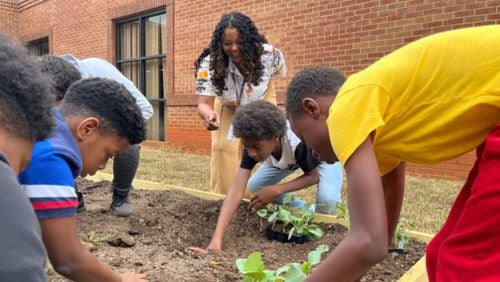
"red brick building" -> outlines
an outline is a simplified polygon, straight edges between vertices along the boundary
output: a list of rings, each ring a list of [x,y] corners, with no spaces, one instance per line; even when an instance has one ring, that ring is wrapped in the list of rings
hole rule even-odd
[[[113,62],[140,87],[155,107],[156,113],[149,125],[148,138],[155,141],[146,142],[151,146],[174,146],[191,152],[208,153],[210,138],[197,116],[194,90],[193,61],[210,40],[211,32],[223,13],[234,10],[240,11],[250,16],[270,42],[284,52],[290,73],[277,83],[278,100],[282,103],[286,85],[292,76],[303,67],[313,65],[335,66],[347,75],[362,69],[386,54],[407,43],[424,36],[442,31],[471,26],[500,23],[500,1],[463,1],[343,0],[237,0],[233,1],[215,0],[198,1],[184,0],[94,0],[88,1],[66,0],[0,0],[0,29],[15,35],[30,46],[30,50],[35,54],[48,52],[54,54],[72,53],[79,57],[101,57]],[[463,178],[471,165],[473,158],[471,153],[459,159],[428,167],[410,165],[410,172],[446,178]]]

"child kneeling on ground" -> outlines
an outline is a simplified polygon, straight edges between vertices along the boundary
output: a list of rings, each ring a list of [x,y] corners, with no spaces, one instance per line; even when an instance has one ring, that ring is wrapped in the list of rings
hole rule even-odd
[[[315,208],[315,212],[334,214],[336,210],[335,205],[340,202],[340,194],[342,183],[342,168],[338,162],[334,164],[327,164],[318,160],[310,149],[296,137],[288,126],[285,115],[274,105],[263,100],[259,100],[243,106],[237,111],[233,123],[234,135],[242,140],[245,147],[238,173],[223,203],[214,234],[208,248],[221,250],[223,236],[233,216],[237,209],[247,187],[253,194],[251,201],[251,207],[257,209],[264,208],[271,202],[281,204],[287,193],[300,190],[317,183],[318,187]],[[304,174],[290,181],[278,184],[284,178],[299,168],[303,169]],[[304,201],[296,198],[290,207],[299,208],[304,205]],[[262,163],[255,173],[251,176],[252,170],[258,162]],[[208,250],[192,247],[191,249],[205,254]]]

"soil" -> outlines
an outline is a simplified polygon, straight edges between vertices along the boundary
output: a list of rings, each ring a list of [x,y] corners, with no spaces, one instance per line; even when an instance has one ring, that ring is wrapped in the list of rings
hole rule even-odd
[[[292,262],[301,262],[307,259],[307,253],[321,244],[328,244],[331,250],[346,236],[347,228],[337,224],[320,224],[326,234],[319,240],[313,240],[304,244],[284,243],[267,240],[261,229],[258,217],[250,211],[247,203],[242,203],[226,234],[222,252],[211,252],[206,256],[186,249],[191,246],[206,247],[209,241],[216,223],[222,201],[208,201],[177,191],[161,191],[135,190],[130,194],[135,210],[134,214],[127,218],[116,217],[108,208],[111,200],[110,182],[100,182],[96,183],[85,180],[79,180],[79,189],[84,195],[86,211],[77,215],[78,232],[84,240],[94,242],[85,244],[98,259],[120,272],[135,272],[146,273],[150,281],[240,281],[241,277],[236,269],[235,262],[237,258],[245,258],[253,251],[261,252],[267,268],[274,269]],[[396,281],[414,264],[424,255],[425,244],[412,240],[404,255],[389,254],[383,262],[373,268],[361,281]],[[48,281],[67,281],[51,269],[47,269]]]

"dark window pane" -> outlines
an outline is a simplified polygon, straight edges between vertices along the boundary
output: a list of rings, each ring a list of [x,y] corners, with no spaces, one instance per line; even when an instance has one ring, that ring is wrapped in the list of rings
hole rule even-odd
[[[44,55],[49,54],[49,51],[48,38],[44,38],[32,41],[27,44],[28,53],[33,56],[40,56]]]

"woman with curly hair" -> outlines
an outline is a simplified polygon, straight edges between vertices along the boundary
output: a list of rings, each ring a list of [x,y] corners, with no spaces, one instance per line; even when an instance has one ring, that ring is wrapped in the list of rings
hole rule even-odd
[[[242,143],[232,135],[231,123],[235,112],[240,105],[253,101],[263,99],[276,104],[276,94],[271,78],[285,76],[286,68],[284,57],[280,50],[267,43],[266,38],[260,33],[251,19],[247,16],[238,12],[232,12],[222,16],[213,33],[209,47],[204,50],[195,62],[196,72],[196,93],[198,97],[198,113],[206,128],[212,131],[212,144],[210,186],[210,192],[226,194],[236,176],[239,161],[242,155]]]

